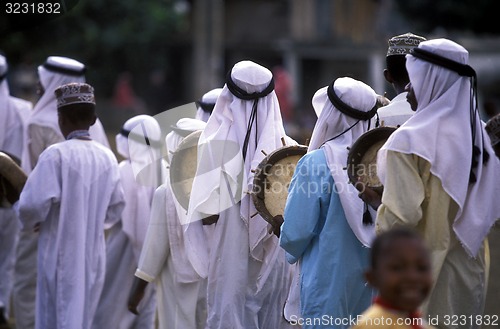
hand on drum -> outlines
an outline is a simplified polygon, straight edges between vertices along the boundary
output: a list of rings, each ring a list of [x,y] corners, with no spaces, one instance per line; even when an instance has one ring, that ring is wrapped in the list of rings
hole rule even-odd
[[[283,225],[284,220],[282,215],[278,215],[273,217],[270,229],[269,230],[269,234],[274,233],[279,239],[280,235],[280,230],[282,223]]]
[[[369,205],[374,209],[377,210],[378,208],[381,204],[381,200],[382,196],[379,193],[367,186],[362,182],[358,179],[358,181],[354,184],[355,188],[359,191],[359,195],[358,193],[359,198]]]

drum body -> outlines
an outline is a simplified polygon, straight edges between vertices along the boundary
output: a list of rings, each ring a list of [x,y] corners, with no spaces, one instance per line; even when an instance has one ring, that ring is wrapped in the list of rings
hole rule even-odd
[[[3,152],[0,152],[0,207],[8,208],[9,207],[18,200],[21,192],[27,179],[27,176],[12,157]]]
[[[289,185],[295,171],[295,168],[300,158],[307,153],[307,147],[303,145],[295,145],[293,146],[285,146],[274,151],[266,156],[261,162],[255,171],[252,194],[253,201],[256,209],[263,219],[272,224],[274,224],[273,216],[283,215],[287,197]]]
[[[389,137],[396,129],[395,127],[378,127],[380,128],[375,128],[361,135],[352,146],[349,151],[347,161],[347,171],[350,182],[354,184],[359,181],[374,190],[381,194],[383,190],[383,187],[377,175],[377,157],[378,151],[385,143]]]
[[[170,183],[175,197],[181,206],[186,210],[188,209],[190,196],[195,175],[196,175],[197,165],[197,159],[198,141],[202,131],[200,130],[191,133],[183,139],[174,153],[173,153],[169,171]]]

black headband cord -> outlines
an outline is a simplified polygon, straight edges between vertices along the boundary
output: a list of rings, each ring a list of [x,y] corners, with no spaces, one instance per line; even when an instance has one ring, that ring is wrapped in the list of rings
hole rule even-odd
[[[231,76],[231,71],[229,71],[226,77],[226,84],[230,92],[236,97],[243,100],[254,100],[251,113],[247,127],[247,131],[245,137],[242,151],[244,161],[246,158],[250,135],[254,121],[256,126],[255,133],[255,144],[257,145],[258,140],[257,109],[258,100],[270,94],[274,89],[274,79],[272,78],[268,85],[265,89],[260,92],[248,93],[235,84]]]
[[[210,113],[212,113],[215,106],[215,103],[210,103],[204,102],[200,100],[198,101],[196,101],[197,106],[201,108],[204,112],[212,114]]]
[[[470,103],[470,117],[472,140],[472,150],[473,150],[469,180],[470,183],[474,183],[478,180],[474,171],[480,161],[478,159],[481,154],[481,149],[475,145],[476,126],[478,115],[478,111],[477,76],[475,71],[471,66],[460,63],[420,48],[412,48],[411,55],[417,58],[455,72],[461,76],[470,78],[471,82]],[[487,162],[489,158],[488,152],[483,147],[483,165]],[[480,131],[482,140],[484,146],[484,138],[482,135],[482,131]]]
[[[334,90],[334,82],[328,86],[327,93],[328,97],[330,101],[338,110],[344,114],[356,119],[366,121],[371,119],[376,114],[378,109],[377,104],[368,112],[361,111],[353,108],[341,100],[337,95]]]
[[[131,131],[121,127],[120,134],[127,138],[140,143],[147,143],[145,144],[154,148],[159,148],[163,145],[158,141],[153,140],[149,138],[145,135],[136,134],[131,132]]]
[[[62,74],[66,75],[79,77],[84,75],[86,71],[86,67],[77,70],[75,69],[70,69],[51,64],[47,62],[43,64],[43,67],[48,70],[53,72]]]

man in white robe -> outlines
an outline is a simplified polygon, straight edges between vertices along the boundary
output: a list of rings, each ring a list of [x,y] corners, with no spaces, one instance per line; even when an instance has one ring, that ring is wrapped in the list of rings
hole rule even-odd
[[[487,234],[500,213],[498,198],[500,191],[500,163],[494,152],[477,110],[476,73],[467,63],[469,54],[464,47],[448,39],[436,39],[423,42],[408,55],[406,64],[411,83],[407,98],[415,113],[407,122],[393,133],[378,153],[377,172],[384,187],[382,198],[370,200],[377,209],[377,231],[385,231],[397,226],[405,225],[414,227],[422,233],[431,251],[434,287],[423,307],[424,314],[438,319],[438,328],[456,328],[457,324],[445,319],[454,317],[467,318],[460,325],[470,328],[480,328],[480,322],[475,320],[483,314],[489,267],[489,258]],[[368,190],[361,197],[371,199],[375,192]]]
[[[195,119],[201,120],[207,122],[212,112],[218,98],[223,88],[215,88],[204,94],[201,99],[197,103],[197,110],[196,114]]]
[[[406,33],[401,35],[395,36],[388,40],[388,48],[386,58],[386,68],[383,72],[386,81],[392,85],[397,94],[388,105],[379,108],[378,113],[381,126],[390,126],[399,127],[411,117],[414,113],[406,100],[406,95],[405,86],[409,83],[409,79],[405,64],[406,61],[405,56],[410,53],[411,49],[418,46],[420,42],[425,41],[425,38],[411,33]]]
[[[49,56],[44,63],[38,67],[38,74],[42,94],[26,123],[22,161],[22,166],[25,172],[29,174],[36,164],[39,156],[48,146],[65,140],[58,126],[57,111],[57,101],[53,90],[64,84],[72,82],[85,82],[85,65],[73,59],[56,56]],[[16,252],[15,279],[13,294],[14,298],[14,309],[17,327],[21,329],[32,329],[34,325],[34,314],[36,283],[36,267],[37,241],[38,235],[29,230],[20,232],[19,241]],[[96,122],[89,130],[94,140],[101,143],[105,146],[110,147],[101,123],[97,118]]]
[[[233,329],[248,328],[281,328],[288,325],[283,316],[283,309],[290,285],[290,267],[276,237],[268,233],[270,226],[265,220],[258,216],[248,191],[252,191],[253,171],[265,156],[263,152],[269,153],[282,146],[282,138],[286,139],[278,101],[275,93],[272,74],[268,69],[250,61],[243,61],[236,64],[228,75],[223,89],[199,141],[198,166],[189,203],[189,217],[191,222],[187,229],[188,243],[194,248],[188,248],[188,257],[200,276],[208,278],[208,318],[206,328],[214,329],[229,328]],[[194,241],[203,234],[201,219],[218,215],[210,247],[196,249]]]
[[[31,111],[32,105],[30,102],[11,96],[7,80],[8,66],[5,56],[0,55],[0,151],[7,153],[17,161],[20,161],[22,155],[23,141],[23,117],[25,113]],[[19,228],[18,221],[12,208],[0,208],[0,274],[2,278],[0,281],[0,324],[9,317],[9,311],[10,299],[13,281],[13,274],[18,232]]]
[[[151,282],[156,282],[158,318],[159,329],[204,329],[206,321],[206,280],[201,279],[194,270],[186,256],[182,223],[185,223],[186,212],[173,195],[170,179],[167,175],[167,181],[157,189],[154,195],[151,217],[147,232],[146,239],[135,275],[136,285],[132,291],[129,306],[132,312],[142,314],[144,308],[141,295],[145,293],[146,285]],[[186,136],[195,131],[203,130],[205,126],[204,121],[188,118],[183,118],[176,123],[174,130],[167,135],[166,140],[168,155],[167,160],[170,165],[173,152],[177,151],[179,145]],[[141,301],[140,312],[136,309]],[[198,243],[207,246],[202,240]]]
[[[70,83],[55,90],[58,97],[58,114],[61,131],[67,140],[51,146],[41,154],[37,164],[27,181],[16,206],[17,212],[25,230],[39,231],[38,265],[35,328],[81,329],[90,329],[104,281],[105,267],[105,255],[104,224],[111,225],[119,220],[124,204],[123,195],[116,158],[109,149],[91,139],[88,129],[95,120],[95,101],[92,86],[80,83]]]
[[[116,138],[117,152],[126,159],[119,163],[120,176],[125,198],[125,207],[120,221],[111,227],[107,229],[106,248],[106,275],[105,282],[92,327],[98,329],[102,328],[141,329],[153,328],[156,304],[152,287],[147,290],[143,308],[139,316],[132,314],[127,307],[127,300],[133,281],[133,274],[137,266],[149,221],[154,190],[160,185],[161,171],[160,144],[161,130],[157,121],[149,115],[138,115],[126,121]]]

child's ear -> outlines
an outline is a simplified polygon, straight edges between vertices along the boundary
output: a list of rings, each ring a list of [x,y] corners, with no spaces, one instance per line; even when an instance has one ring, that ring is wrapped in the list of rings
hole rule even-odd
[[[373,269],[370,268],[370,269],[366,271],[364,275],[367,282],[373,287],[377,287],[377,286]]]

